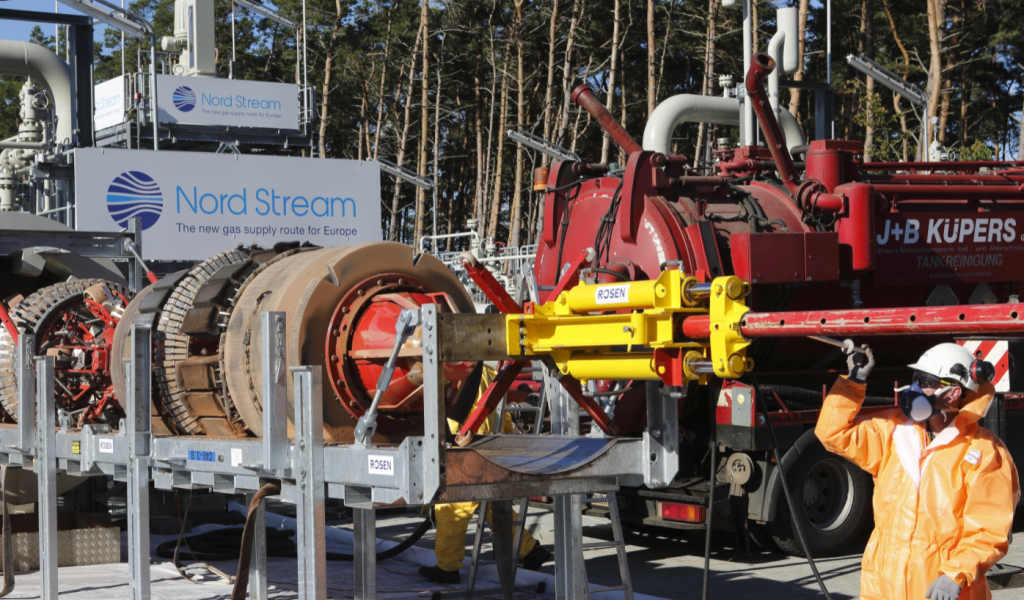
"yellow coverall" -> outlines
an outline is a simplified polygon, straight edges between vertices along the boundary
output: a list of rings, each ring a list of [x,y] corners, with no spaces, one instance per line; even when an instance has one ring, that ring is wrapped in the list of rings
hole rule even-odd
[[[478,507],[478,502],[461,502],[463,503],[435,504],[436,531],[435,554],[440,568],[446,571],[457,571],[462,568],[465,556],[466,536],[470,520]],[[529,532],[524,530],[519,559],[524,557],[538,544]],[[496,371],[485,365],[477,401],[495,377]],[[491,413],[479,429],[479,433],[488,434],[494,431],[495,414]],[[514,430],[510,413],[505,413],[501,428],[501,433],[512,433]],[[452,433],[457,433],[460,427],[459,422],[449,419],[448,424]],[[486,520],[490,523],[491,517],[489,508]]]
[[[841,376],[827,396],[815,431],[825,448],[850,460],[873,475],[875,527],[863,556],[860,592],[864,600],[924,600],[929,585],[943,573],[962,587],[959,600],[989,600],[992,596],[984,574],[1007,552],[1014,511],[1020,496],[1017,473],[1006,446],[994,435],[977,424],[995,395],[991,384],[982,384],[977,392],[970,392],[962,402],[958,416],[929,443],[925,426],[912,422],[897,408],[858,418],[866,387]]]

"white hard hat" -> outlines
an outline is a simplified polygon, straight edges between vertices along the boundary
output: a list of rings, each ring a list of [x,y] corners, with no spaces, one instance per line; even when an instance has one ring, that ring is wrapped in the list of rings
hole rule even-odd
[[[970,351],[955,343],[942,343],[929,349],[915,363],[908,366],[913,369],[936,377],[942,380],[950,380],[955,381],[969,390],[974,391],[978,390],[978,382],[971,376],[974,357]]]

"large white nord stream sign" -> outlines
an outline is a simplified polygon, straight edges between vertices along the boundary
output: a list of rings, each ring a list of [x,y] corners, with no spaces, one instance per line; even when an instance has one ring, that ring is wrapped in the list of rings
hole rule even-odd
[[[85,231],[121,231],[132,216],[142,220],[143,258],[155,260],[200,260],[238,245],[257,243],[267,248],[280,241],[307,241],[324,246],[350,245],[381,239],[380,177],[378,163],[364,161],[141,150],[86,148],[74,150],[77,229]]]

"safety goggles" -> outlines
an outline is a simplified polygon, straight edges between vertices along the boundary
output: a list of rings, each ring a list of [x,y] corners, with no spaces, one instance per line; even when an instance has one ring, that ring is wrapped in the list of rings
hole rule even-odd
[[[923,372],[918,371],[914,373],[913,380],[920,388],[937,390],[956,385],[956,381],[948,381]]]

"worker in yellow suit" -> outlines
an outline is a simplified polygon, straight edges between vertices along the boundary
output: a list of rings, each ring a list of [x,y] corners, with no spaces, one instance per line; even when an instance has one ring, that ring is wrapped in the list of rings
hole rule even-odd
[[[466,536],[470,520],[477,510],[479,503],[475,502],[456,503],[435,505],[436,530],[435,553],[438,562],[436,567],[421,567],[418,573],[430,580],[446,584],[457,584],[462,582],[459,571],[462,567],[465,556]],[[524,530],[519,555],[522,568],[530,570],[538,570],[552,558],[552,554],[537,542],[528,531]],[[477,401],[497,375],[494,369],[484,365]],[[478,430],[482,434],[491,434],[495,428],[495,416],[492,411]],[[514,433],[511,415],[506,412],[503,416],[501,427],[501,433]],[[457,433],[460,428],[460,423],[448,418],[448,424],[452,433]],[[487,523],[491,522],[490,510],[488,510]]]
[[[865,600],[986,600],[992,598],[985,574],[1006,553],[1015,508],[1020,496],[1017,472],[1006,447],[995,435],[977,424],[994,399],[994,388],[983,373],[992,366],[974,360],[970,352],[956,344],[941,344],[928,350],[911,368],[915,371],[912,385],[900,390],[899,407],[858,417],[865,395],[865,382],[875,360],[866,345],[856,350],[848,340],[847,351],[850,375],[839,377],[826,399],[815,430],[824,447],[856,464],[874,476],[875,527],[863,556],[860,595]]]

